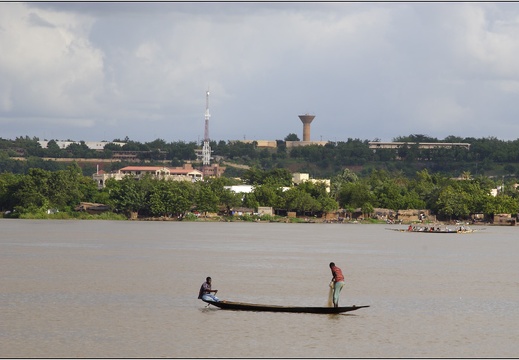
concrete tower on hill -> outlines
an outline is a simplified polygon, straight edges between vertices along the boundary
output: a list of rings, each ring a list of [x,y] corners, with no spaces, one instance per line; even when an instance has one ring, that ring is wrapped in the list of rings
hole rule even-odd
[[[303,124],[303,140],[301,141],[311,141],[310,130],[310,125],[313,120],[315,117],[315,115],[304,114],[306,115],[299,115],[299,117]]]

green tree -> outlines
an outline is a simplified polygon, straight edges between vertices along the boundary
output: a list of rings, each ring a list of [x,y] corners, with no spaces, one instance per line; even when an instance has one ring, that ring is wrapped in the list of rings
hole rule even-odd
[[[369,218],[373,212],[374,210],[374,208],[372,204],[368,202],[366,203],[365,203],[361,206],[361,210],[365,218]]]
[[[70,144],[67,148],[67,151],[69,151],[72,157],[77,158],[91,158],[95,157],[94,154],[93,150],[92,150],[88,147],[84,141],[81,141],[79,144],[75,143]]]
[[[155,185],[151,190],[149,194],[148,204],[149,211],[152,216],[168,216],[169,210],[168,208],[170,191],[169,192],[168,183],[164,180],[160,180],[153,185]]]
[[[320,208],[323,212],[328,213],[338,210],[338,204],[336,200],[331,197],[327,195],[322,195],[324,196],[319,196],[317,200],[320,204]]]
[[[287,191],[281,193],[281,198],[284,198],[284,203],[287,209],[301,213],[310,212],[330,212],[338,208],[337,202],[327,194],[325,183],[315,183],[308,181],[302,183],[297,186],[293,187]]]
[[[248,204],[258,204],[253,208],[257,208],[259,206],[268,206],[276,208],[283,208],[283,191],[279,186],[270,184],[263,185],[259,185],[255,186],[252,193],[248,198]]]
[[[503,214],[517,214],[519,211],[519,205],[518,201],[510,196],[506,195],[499,195],[495,197],[490,196],[488,200],[485,202],[483,212],[488,215]]]
[[[403,197],[403,204],[400,209],[425,209],[426,207],[426,202],[422,199],[420,197],[415,191],[411,190],[411,191],[406,192]]]
[[[259,185],[268,184],[274,186],[290,186],[292,183],[292,174],[286,169],[278,168],[267,171],[260,169],[257,167],[252,167],[247,169],[243,175],[242,178],[245,183],[251,185]]]
[[[344,208],[352,207],[353,208],[360,208],[372,203],[372,205],[376,203],[376,199],[373,193],[370,188],[366,183],[360,182],[354,183],[347,183],[343,185],[339,193],[339,197],[338,201],[340,206]]]
[[[43,157],[45,152],[39,143],[39,139],[35,137],[31,138],[27,136],[23,137],[17,137],[13,143],[13,147],[20,148],[24,149],[27,156]]]
[[[191,209],[193,205],[194,201],[193,202],[195,191],[195,185],[192,183],[184,181],[175,182],[174,191],[175,197],[172,204],[173,208],[173,212],[180,215],[183,215]]]
[[[106,182],[106,186],[109,190],[110,194],[110,204],[115,209],[123,212],[128,215],[133,212],[137,212],[142,211],[145,207],[146,194],[143,190],[141,181],[138,181],[131,176],[125,176],[122,180],[118,181],[114,179],[108,179]]]
[[[193,194],[194,186],[192,183],[183,181],[173,181],[152,179],[150,183],[151,185],[147,202],[148,202],[147,207],[151,216],[183,216],[191,207],[193,203]]]
[[[227,213],[229,214],[232,208],[242,205],[242,195],[233,191],[229,189],[223,189],[219,196],[220,202],[221,205],[225,206]]]
[[[275,168],[263,174],[262,184],[266,184],[275,185],[281,187],[287,187],[292,185],[292,176],[291,172],[287,169],[281,168]]]
[[[319,202],[315,199],[308,193],[302,189],[298,187],[294,187],[284,192],[286,204],[286,208],[290,211],[295,211],[300,213],[309,212],[320,211],[320,206]]]
[[[16,200],[13,195],[16,190],[19,186],[19,183],[25,175],[14,174],[10,173],[0,173],[0,211],[12,211],[17,204]]]
[[[378,205],[383,208],[391,209],[396,211],[405,208],[407,204],[405,204],[405,196],[406,189],[402,188],[395,183],[394,179],[388,179],[374,189],[374,194],[377,199]]]
[[[437,201],[437,205],[439,210],[439,214],[447,216],[450,218],[455,217],[467,217],[470,213],[469,207],[468,205],[470,198],[467,193],[464,192],[459,189],[455,189],[452,185],[448,185],[441,191]]]
[[[197,210],[202,213],[206,216],[208,212],[218,212],[219,199],[215,192],[214,192],[209,184],[205,181],[200,181],[195,184],[195,199],[194,203]]]
[[[18,213],[35,212],[40,212],[45,211],[51,206],[47,196],[49,192],[48,181],[50,174],[49,172],[41,169],[30,169],[28,174],[22,177],[17,184],[16,189],[14,189],[13,198],[15,204],[15,209]]]
[[[264,171],[260,169],[257,167],[253,166],[246,170],[244,174],[242,176],[242,180],[247,184],[251,185],[255,185],[262,184],[263,182],[264,175]]]
[[[410,181],[409,187],[409,191],[414,191],[418,196],[425,204],[424,208],[427,208],[437,212],[438,208],[438,197],[442,188],[449,182],[448,179],[438,174],[432,174],[432,176],[426,168],[416,173],[415,179]]]
[[[359,180],[357,175],[351,170],[346,167],[342,172],[331,179],[330,184],[330,193],[333,198],[337,199],[340,190],[343,184],[356,182]]]
[[[57,158],[66,157],[66,152],[62,151],[59,146],[55,140],[50,140],[47,144],[46,155],[49,157]]]
[[[242,205],[242,196],[229,189],[225,188],[225,186],[231,186],[234,182],[233,180],[220,177],[218,178],[211,178],[207,180],[207,183],[218,198],[219,200],[219,205],[226,208],[227,213],[230,213],[231,209],[238,206]]]
[[[249,194],[245,194],[243,198],[243,205],[246,207],[253,209],[258,209],[259,206],[261,206],[254,193],[247,193]]]
[[[96,190],[96,183],[90,178],[83,177],[81,168],[75,163],[72,164],[68,166],[66,170],[62,170],[50,173],[48,181],[48,196],[51,206],[63,210],[71,209],[83,200],[88,201],[92,200],[94,193]]]
[[[290,133],[283,139],[286,141],[300,141],[300,140],[296,134],[294,133]]]

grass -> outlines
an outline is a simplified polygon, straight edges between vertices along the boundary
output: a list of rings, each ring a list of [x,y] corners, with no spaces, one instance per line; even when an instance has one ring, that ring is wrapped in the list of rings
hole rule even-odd
[[[39,219],[62,220],[68,220],[72,219],[77,220],[127,220],[128,218],[124,215],[114,213],[110,212],[106,212],[96,215],[89,214],[85,212],[77,212],[60,212],[53,214],[47,214],[46,212],[28,213],[19,214],[18,218],[23,219]]]

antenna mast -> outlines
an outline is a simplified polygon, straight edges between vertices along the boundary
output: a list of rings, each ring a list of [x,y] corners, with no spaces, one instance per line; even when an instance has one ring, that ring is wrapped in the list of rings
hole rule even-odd
[[[206,91],[206,102],[205,119],[204,142],[202,150],[202,158],[203,166],[205,167],[210,165],[211,153],[211,149],[209,143],[210,142],[209,135],[209,120],[210,116],[209,109],[209,91]]]

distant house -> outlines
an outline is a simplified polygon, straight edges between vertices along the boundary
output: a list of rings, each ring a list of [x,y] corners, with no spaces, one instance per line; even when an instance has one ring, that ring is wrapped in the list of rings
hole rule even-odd
[[[423,142],[381,142],[375,141],[373,142],[368,142],[369,148],[373,150],[382,149],[397,149],[402,148],[408,146],[416,146],[420,149],[436,149],[441,148],[445,149],[458,148],[470,149],[470,143],[445,143],[437,142],[433,143]]]
[[[100,141],[94,142],[87,141],[83,143],[90,149],[95,150],[101,151],[99,150],[104,150],[105,145],[110,144],[115,144],[121,146],[125,145],[127,143],[121,142],[104,141]],[[56,143],[60,149],[65,149],[72,144],[75,144],[80,145],[82,141],[67,141],[55,140]],[[46,141],[38,141],[38,142],[42,148],[47,148],[48,146],[49,141],[44,140]]]
[[[292,176],[292,182],[296,185],[298,185],[304,182],[311,182],[315,184],[320,184],[318,183],[324,184],[325,188],[328,193],[330,192],[330,179],[312,179],[310,178],[308,173],[294,173]]]
[[[259,148],[269,148],[273,149],[277,148],[277,141],[275,140],[247,140],[243,139],[245,140],[230,140],[229,143],[232,144],[239,142],[247,144],[251,144],[255,143],[256,147]]]
[[[261,215],[274,215],[274,209],[271,207],[260,207],[262,206],[258,207],[258,214]]]
[[[175,167],[175,168],[159,166],[128,166],[111,173],[106,173],[103,171],[99,171],[92,176],[97,183],[100,190],[105,187],[106,180],[112,178],[116,180],[121,180],[127,176],[131,176],[138,180],[142,179],[145,175],[150,175],[154,178],[175,181],[193,181],[203,180],[203,173],[200,171],[192,168],[191,164],[187,164],[182,167]]]
[[[324,146],[330,142],[328,141],[285,141],[286,147],[288,149],[294,148],[297,147],[312,146],[310,145]]]
[[[231,213],[233,216],[252,215],[254,214],[254,209],[250,208],[242,207],[237,207],[232,209]]]
[[[233,185],[231,186],[224,186],[224,188],[232,191],[236,193],[243,193],[245,194],[253,192],[253,185]]]
[[[426,220],[432,221],[436,221],[436,217],[429,212],[431,211],[424,209],[409,209],[405,210],[398,210],[397,213],[397,219],[402,221],[403,222],[414,222]]]
[[[516,224],[516,218],[512,217],[512,215],[510,214],[495,214],[493,219],[493,223],[496,225],[510,225],[515,226]]]

